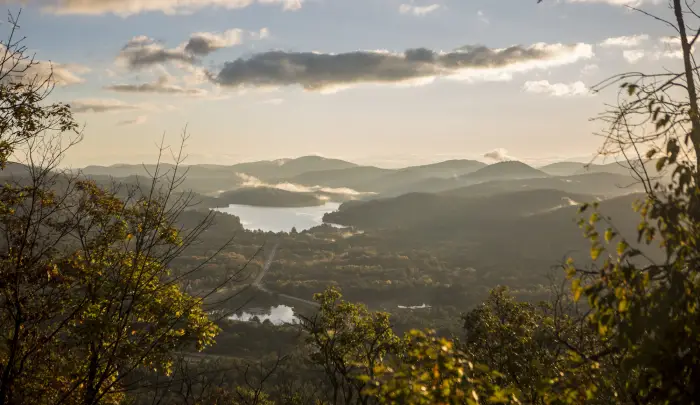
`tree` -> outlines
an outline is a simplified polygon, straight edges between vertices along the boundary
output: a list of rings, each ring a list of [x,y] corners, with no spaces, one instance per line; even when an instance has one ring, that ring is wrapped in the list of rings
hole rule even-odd
[[[374,376],[375,370],[388,355],[399,352],[400,339],[394,334],[389,321],[389,313],[369,311],[364,305],[351,303],[341,300],[342,295],[336,288],[331,288],[314,296],[314,300],[321,304],[317,314],[310,318],[302,317],[302,328],[308,335],[307,340],[310,362],[324,371],[324,375],[330,387],[329,402],[334,405],[341,404],[372,404],[372,396],[365,392],[369,382]]]
[[[547,379],[556,378],[566,363],[566,348],[556,341],[554,331],[554,320],[544,304],[538,306],[528,303],[516,302],[505,287],[499,287],[491,292],[487,301],[463,316],[465,333],[464,350],[474,362],[484,365],[498,372],[502,377],[494,381],[498,386],[515,388],[521,399],[530,404],[542,403],[543,399],[541,395],[542,383]]]
[[[8,19],[11,29],[7,40],[0,42],[0,47],[3,51],[0,57],[0,168],[4,169],[10,156],[15,152],[18,145],[25,144],[44,132],[72,133],[77,134],[78,125],[73,119],[69,106],[63,103],[44,104],[56,84],[50,64],[46,62],[40,63],[27,53],[27,48],[23,44],[24,38],[17,37],[19,15],[8,14]]]
[[[162,146],[150,183],[104,188],[78,174],[57,168],[68,148],[79,140],[69,107],[63,104],[44,105],[43,101],[53,86],[52,76],[28,76],[40,71],[14,38],[17,20],[10,16],[14,29],[5,47],[8,51],[0,67],[0,164],[6,168],[10,159],[24,163],[13,163],[10,173],[1,171],[4,183],[0,188],[0,383],[0,404],[32,403],[41,404],[98,404],[119,403],[138,382],[133,380],[135,373],[150,370],[169,375],[177,352],[192,349],[200,350],[212,344],[218,331],[204,307],[205,299],[241,273],[236,271],[212,291],[195,296],[183,292],[180,281],[203,267],[197,266],[184,274],[172,274],[170,263],[197,240],[212,222],[212,214],[205,215],[202,221],[184,231],[177,223],[178,217],[196,203],[193,194],[176,192],[186,173],[182,170],[184,137],[179,151]],[[173,152],[174,165],[168,171],[160,164],[163,154]]]
[[[583,269],[570,262],[567,267],[575,298],[584,297],[591,308],[590,321],[608,347],[596,357],[582,357],[580,364],[594,364],[602,357],[618,356],[620,371],[626,378],[626,391],[635,403],[698,403],[700,387],[697,382],[700,375],[700,316],[697,309],[700,304],[700,170],[700,118],[698,114],[697,73],[693,50],[700,31],[689,34],[690,19],[700,17],[694,4],[675,0],[669,2],[674,18],[653,17],[672,28],[682,56],[683,64],[679,70],[655,74],[629,73],[616,76],[600,85],[598,90],[617,82],[625,95],[620,105],[606,112],[601,118],[609,124],[604,150],[624,155],[647,188],[647,197],[634,206],[641,216],[636,241],[662,251],[665,261],[654,261],[633,245],[633,237],[623,235],[614,226],[614,220],[601,215],[595,206],[583,206],[582,211],[595,210],[587,221],[582,219],[580,224],[591,243],[591,257],[600,264],[594,269]],[[642,164],[650,159],[656,159],[656,172],[668,171],[671,176],[670,184],[664,184]]]

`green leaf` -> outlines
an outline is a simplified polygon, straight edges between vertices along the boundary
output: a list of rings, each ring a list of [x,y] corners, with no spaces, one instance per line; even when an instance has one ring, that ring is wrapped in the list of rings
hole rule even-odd
[[[604,250],[602,246],[598,244],[594,244],[591,248],[590,253],[591,257],[593,260],[597,260],[599,257],[602,251]]]
[[[615,236],[614,231],[610,228],[609,228],[605,231],[604,238],[606,242],[606,243],[610,243],[610,242],[613,238]]]
[[[622,313],[627,311],[629,304],[628,300],[625,298],[623,298],[618,304],[618,311]]]
[[[580,285],[580,279],[574,279],[572,282],[572,288],[573,298],[575,302],[579,301],[583,291],[583,289]]]
[[[617,246],[617,254],[619,255],[623,255],[624,253],[628,248],[629,247],[627,243],[623,240],[624,241],[620,241]]]

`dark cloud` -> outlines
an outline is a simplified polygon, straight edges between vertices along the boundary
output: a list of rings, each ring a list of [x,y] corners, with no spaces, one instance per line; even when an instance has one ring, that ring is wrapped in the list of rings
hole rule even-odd
[[[208,55],[214,51],[223,48],[239,44],[242,42],[243,31],[239,29],[233,29],[220,34],[214,33],[203,32],[192,34],[184,49],[185,52],[197,56],[204,56]]]
[[[570,63],[592,56],[592,46],[584,44],[569,45],[555,44],[537,44],[529,47],[515,46],[503,49],[492,49],[482,46],[465,47],[453,52],[443,53],[421,48],[408,50],[401,54],[383,52],[361,51],[337,54],[273,51],[257,54],[247,59],[241,58],[232,62],[227,62],[219,72],[210,76],[213,81],[224,86],[277,86],[298,85],[308,90],[319,90],[327,87],[367,82],[384,83],[396,83],[429,77],[457,75],[465,71],[487,72],[493,70],[508,68],[527,70]]]
[[[151,38],[144,36],[133,37],[122,49],[118,58],[131,68],[138,68],[170,62],[182,62],[186,64],[192,64],[196,62],[198,57],[206,56],[219,49],[241,44],[244,37],[259,40],[269,37],[269,31],[266,27],[257,32],[247,32],[240,29],[233,29],[218,33],[210,32],[200,32],[192,34],[188,41],[176,48],[168,49],[162,44]]]
[[[184,49],[167,49],[161,44],[152,39],[141,36],[132,39],[124,46],[118,58],[124,61],[129,68],[138,68],[175,61],[187,63],[194,63],[196,59],[194,55],[184,51]]]

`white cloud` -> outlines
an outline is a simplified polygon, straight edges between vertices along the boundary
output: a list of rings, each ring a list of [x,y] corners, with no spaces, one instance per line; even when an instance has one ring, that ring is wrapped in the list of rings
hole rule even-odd
[[[485,24],[490,24],[490,20],[486,17],[485,13],[481,10],[478,10],[477,12],[477,16],[479,20]]]
[[[526,92],[551,95],[556,97],[579,96],[587,95],[591,94],[589,90],[583,82],[579,81],[571,83],[551,83],[546,80],[542,80],[538,81],[526,81],[523,88]]]
[[[601,42],[599,46],[606,47],[636,47],[640,45],[649,39],[649,36],[645,34],[639,34],[641,35],[624,36],[614,37],[608,38]]]
[[[65,86],[84,83],[85,79],[80,76],[92,72],[89,67],[77,64],[65,64],[47,61],[38,60],[34,60],[33,63],[28,59],[24,59],[13,53],[9,51],[5,61],[0,68],[5,74],[5,81],[10,81],[19,79],[23,82],[34,81],[42,81],[46,80],[50,77],[54,85],[61,86]],[[0,53],[5,52],[6,47],[0,43]],[[9,72],[14,72],[18,74],[7,74]]]
[[[667,36],[659,38],[659,42],[663,43],[662,44],[680,47],[681,45],[680,37],[672,36]]]
[[[254,39],[261,39],[259,40],[265,39],[270,37],[270,30],[265,27],[261,29],[256,33],[251,33],[251,37]]]
[[[493,150],[484,154],[483,157],[499,162],[517,160],[517,159],[509,155],[507,150],[503,148],[497,148]]]
[[[73,14],[90,15],[115,14],[124,17],[147,12],[161,12],[167,14],[188,14],[204,8],[240,9],[256,4],[278,5],[287,10],[299,10],[305,0],[32,0],[28,2],[43,6],[43,10],[58,14]],[[28,0],[5,0],[6,3],[16,3],[23,4]]]
[[[402,14],[409,14],[417,16],[423,16],[434,12],[442,7],[438,4],[433,4],[425,6],[418,6],[410,4],[404,4],[399,5],[399,12]]]
[[[642,50],[626,50],[624,51],[623,52],[623,58],[628,62],[632,64],[636,63],[645,57],[645,52]]]
[[[408,50],[402,53],[394,53],[386,51],[360,51],[336,54],[325,54],[317,52],[295,52],[273,51],[256,54],[248,59],[241,58],[225,64],[221,71],[211,75],[211,79],[219,85],[235,88],[265,88],[298,85],[306,90],[330,92],[361,84],[419,85],[430,83],[436,78],[441,77],[470,82],[511,80],[514,74],[541,69],[546,69],[573,63],[593,57],[592,45],[578,44],[571,45],[538,43],[528,47],[516,46],[500,49],[491,49],[481,46],[466,46],[451,52],[440,52],[422,48]]]
[[[585,75],[589,75],[594,73],[598,71],[599,70],[599,66],[596,64],[588,64],[584,66],[581,71],[581,74]]]

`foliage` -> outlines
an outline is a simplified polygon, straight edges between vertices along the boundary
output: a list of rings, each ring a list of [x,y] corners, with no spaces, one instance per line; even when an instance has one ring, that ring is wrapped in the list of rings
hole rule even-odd
[[[454,341],[437,337],[432,334],[414,330],[406,336],[406,351],[394,361],[379,365],[375,370],[376,376],[372,379],[373,385],[368,391],[379,398],[380,403],[393,404],[478,404],[484,401],[488,403],[520,403],[513,394],[490,382],[499,378],[500,374],[489,370],[485,366],[472,363],[467,355],[455,347]]]
[[[308,335],[307,342],[310,352],[309,361],[324,371],[326,380],[330,386],[329,400],[330,404],[369,404],[371,398],[364,391],[368,382],[374,375],[374,370],[388,354],[398,351],[400,340],[394,333],[389,322],[389,313],[368,311],[364,305],[342,301],[340,292],[333,287],[317,295],[313,298],[321,305],[318,313],[314,317],[304,319],[302,326]]]

